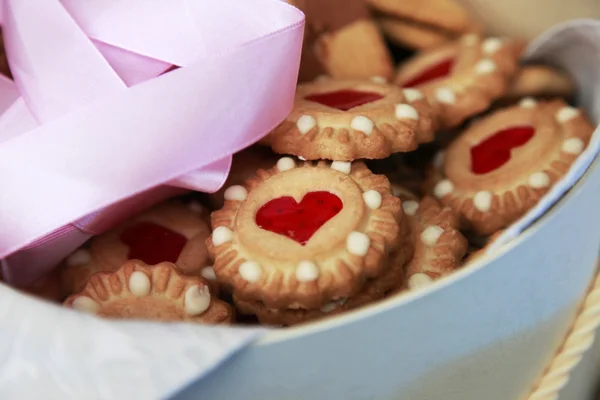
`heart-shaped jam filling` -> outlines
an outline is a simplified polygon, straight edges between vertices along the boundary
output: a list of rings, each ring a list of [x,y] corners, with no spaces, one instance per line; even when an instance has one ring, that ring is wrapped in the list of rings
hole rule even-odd
[[[178,233],[156,224],[149,222],[141,222],[125,229],[120,236],[121,241],[129,247],[128,259],[138,259],[149,265],[154,265],[163,262],[176,262],[180,254],[187,242],[187,238]]]
[[[511,159],[511,149],[522,146],[528,142],[534,135],[535,131],[533,127],[527,126],[517,126],[501,130],[471,148],[471,162],[473,174],[484,174],[495,170],[503,165]]]
[[[429,66],[424,70],[407,81],[402,86],[407,88],[414,87],[421,85],[433,80],[443,78],[449,75],[454,65],[454,59],[450,58],[434,64]]]
[[[382,99],[384,97],[378,93],[368,92],[364,92],[352,90],[340,90],[338,91],[330,92],[310,95],[305,97],[305,99],[314,102],[330,107],[338,109],[343,111],[347,111],[353,108]]]
[[[342,210],[343,204],[339,197],[331,193],[324,191],[308,192],[303,198],[299,204],[290,196],[279,197],[268,202],[259,209],[256,215],[256,223],[261,228],[287,237],[296,241],[304,246],[316,231],[329,220]]]

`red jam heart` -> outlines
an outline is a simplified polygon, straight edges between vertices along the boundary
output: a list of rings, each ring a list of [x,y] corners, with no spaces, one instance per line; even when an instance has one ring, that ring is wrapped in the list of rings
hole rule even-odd
[[[180,234],[159,225],[149,222],[140,222],[124,230],[120,237],[121,241],[129,247],[128,259],[138,259],[149,265],[154,265],[163,262],[176,262],[180,254],[187,242],[187,238]]]
[[[484,174],[495,170],[503,165],[511,159],[511,149],[525,145],[534,135],[535,129],[529,126],[518,126],[501,130],[471,148],[471,161],[473,174]]]
[[[363,92],[352,90],[339,90],[339,91],[310,95],[305,97],[305,99],[314,102],[330,107],[340,109],[338,110],[347,111],[355,107],[379,100],[383,98],[380,94],[369,92]]]
[[[306,193],[300,203],[290,196],[280,197],[272,200],[263,205],[258,211],[256,215],[256,223],[261,228],[287,237],[296,241],[302,245],[305,245],[315,232],[323,225],[342,210],[343,204],[339,197],[331,193],[324,191]]]
[[[407,81],[403,85],[403,87],[415,87],[436,79],[440,79],[449,75],[454,65],[454,59],[450,58],[437,63],[430,66],[420,73]]]

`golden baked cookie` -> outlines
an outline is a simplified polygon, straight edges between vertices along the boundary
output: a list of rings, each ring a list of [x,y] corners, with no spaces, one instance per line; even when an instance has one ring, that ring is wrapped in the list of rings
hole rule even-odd
[[[214,210],[222,207],[225,199],[224,197],[226,189],[233,185],[239,185],[243,183],[254,175],[258,169],[266,169],[273,166],[280,156],[273,153],[268,147],[260,146],[253,146],[234,154],[230,171],[227,180],[223,186],[218,192],[208,195],[209,201]]]
[[[377,19],[378,24],[385,35],[392,42],[400,46],[404,46],[411,49],[424,50],[436,47],[455,39],[442,31],[434,29],[406,20],[397,19],[384,16]]]
[[[413,150],[421,143],[433,140],[437,121],[437,117],[432,107],[418,90],[411,89],[403,90],[393,85],[369,81],[352,81],[329,79],[323,79],[310,83],[299,85],[297,89],[294,109],[284,122],[271,132],[263,141],[278,153],[295,155],[308,160],[323,159],[342,161],[352,161],[356,159],[373,159],[384,158],[393,153]]]
[[[561,71],[551,67],[543,65],[525,65],[519,69],[512,82],[507,93],[500,100],[506,103],[517,101],[525,97],[546,98],[554,97],[571,98],[575,93],[575,85],[571,77],[567,74]]]
[[[461,39],[419,54],[399,67],[395,82],[405,88],[419,89],[431,103],[438,107],[442,128],[451,128],[457,126],[466,119],[487,109],[492,102],[506,93],[511,79],[517,70],[520,53],[520,45],[513,40],[494,38],[484,38],[474,34],[467,34]]]
[[[378,76],[391,79],[393,75],[393,65],[391,57],[382,36],[375,23],[371,20],[365,0],[288,0],[289,3],[302,10],[306,16],[305,35],[299,77],[300,82],[310,81],[323,74],[338,78],[348,79],[367,78]]]
[[[67,295],[81,290],[91,275],[100,271],[113,272],[130,259],[138,259],[150,265],[166,261],[175,263],[183,273],[201,275],[204,268],[210,264],[209,255],[205,245],[206,238],[210,235],[210,226],[202,219],[203,206],[196,202],[185,203],[170,201],[158,205],[130,219],[117,228],[93,238],[89,245],[76,251],[63,262],[61,272],[63,287]]]
[[[164,322],[184,321],[205,324],[231,323],[234,316],[232,307],[211,293],[210,286],[204,279],[196,276],[187,276],[180,274],[174,264],[165,262],[150,267],[137,259],[127,262],[115,272],[102,272],[94,274],[89,280],[82,292],[72,295],[65,300],[64,305],[80,311],[90,312],[102,317],[152,320]]]
[[[432,190],[434,195],[460,215],[467,228],[480,235],[488,235],[508,226],[534,206],[569,169],[578,156],[586,147],[594,129],[581,110],[569,106],[561,100],[538,102],[531,98],[524,98],[519,105],[497,111],[471,125],[448,147],[438,172],[438,179]]]
[[[63,291],[61,283],[60,272],[56,267],[55,269],[51,271],[29,285],[20,289],[24,292],[51,302],[62,302],[67,294]]]
[[[458,2],[454,0],[368,0],[370,6],[380,13],[392,18],[419,23],[430,28],[459,34],[471,31],[474,23],[472,17],[464,7]]]
[[[406,287],[411,290],[426,286],[434,280],[451,273],[462,265],[462,261],[467,251],[468,243],[465,237],[458,231],[459,223],[457,215],[448,207],[443,207],[434,199],[430,197],[425,197],[418,203],[414,200],[403,200],[403,208],[409,219],[414,242],[414,254],[411,260],[406,266],[405,270],[406,276]]]
[[[407,223],[400,206],[400,201],[391,194],[389,182],[385,176],[372,174],[362,162],[300,162],[284,156],[271,170],[258,170],[255,178],[248,180],[244,185],[229,187],[230,192],[235,192],[220,210],[212,214],[213,233],[207,243],[215,259],[214,269],[219,282],[232,290],[234,298],[245,301],[257,301],[272,309],[300,308],[318,309],[331,300],[352,296],[360,290],[365,280],[380,275],[387,267],[388,254],[400,244],[399,235],[400,227]]]

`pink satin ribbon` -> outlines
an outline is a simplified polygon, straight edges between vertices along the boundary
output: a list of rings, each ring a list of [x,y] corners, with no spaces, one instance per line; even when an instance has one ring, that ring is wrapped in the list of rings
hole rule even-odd
[[[138,210],[185,188],[208,192],[217,191],[226,179],[232,154],[260,139],[290,112],[293,102],[303,31],[303,14],[279,0],[94,0],[4,0],[3,29],[8,56],[15,82],[0,78],[0,196],[0,255],[5,279],[21,285],[40,275],[88,238]],[[183,67],[163,74],[172,64]]]

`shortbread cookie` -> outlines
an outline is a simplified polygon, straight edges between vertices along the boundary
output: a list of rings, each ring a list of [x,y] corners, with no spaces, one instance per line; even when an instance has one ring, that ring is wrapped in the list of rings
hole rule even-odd
[[[69,294],[80,291],[92,274],[102,271],[107,272],[115,271],[129,259],[138,259],[150,265],[166,261],[175,263],[183,273],[201,275],[204,268],[210,264],[208,252],[205,245],[206,238],[210,235],[210,228],[202,218],[203,206],[198,202],[182,203],[173,201],[158,205],[127,221],[115,229],[93,238],[90,245],[76,251],[64,260],[61,270],[63,289]]]
[[[399,67],[395,83],[403,87],[417,89],[424,93],[429,102],[439,108],[442,128],[456,127],[466,119],[487,109],[494,100],[505,94],[508,89],[510,80],[517,70],[520,48],[516,42],[507,39],[491,38],[486,39],[474,34],[469,34],[456,41],[420,54]]]
[[[414,150],[418,144],[433,140],[437,119],[432,107],[418,90],[411,89],[403,90],[395,86],[377,82],[325,79],[297,86],[295,106],[289,117],[264,139],[264,143],[270,145],[275,152],[283,154],[292,154],[309,160],[322,159],[342,161],[350,161],[361,158],[372,159],[384,158],[393,153]]]
[[[513,80],[508,91],[501,100],[504,102],[513,102],[529,96],[539,98],[543,98],[560,97],[568,99],[572,97],[575,93],[575,84],[569,75],[552,67],[541,65],[527,65],[520,68]]]
[[[167,322],[185,321],[206,324],[231,323],[234,316],[231,306],[217,298],[211,293],[210,285],[201,277],[181,275],[173,263],[165,262],[151,267],[136,259],[126,263],[115,272],[100,272],[91,277],[82,292],[71,296],[65,300],[64,304],[77,310],[88,312],[104,317],[153,320]]]
[[[439,173],[441,177],[433,188],[434,195],[460,215],[468,228],[480,235],[488,235],[511,224],[534,206],[545,193],[549,191],[555,182],[565,175],[574,161],[585,148],[593,132],[593,128],[581,110],[569,106],[561,100],[538,102],[531,98],[525,98],[516,106],[497,111],[478,121],[462,133],[447,149]]]
[[[369,11],[364,0],[287,0],[293,5],[301,9],[306,14],[306,23],[303,50],[299,78],[301,82],[310,81],[323,74],[344,79],[368,78],[374,76],[379,76],[389,79],[393,77],[393,66],[391,57],[381,34],[376,25],[370,18]]]
[[[221,210],[212,213],[213,234],[207,242],[215,260],[214,269],[219,282],[232,290],[236,298],[245,301],[258,301],[272,309],[298,308],[315,309],[332,300],[351,296],[357,293],[366,279],[378,276],[386,269],[388,255],[399,243],[400,226],[407,223],[400,206],[400,201],[391,194],[389,181],[384,176],[372,174],[362,162],[300,162],[285,156],[271,170],[259,170],[256,177],[247,181],[244,186],[235,186],[228,188],[233,194]]]
[[[231,168],[227,180],[222,189],[215,193],[208,196],[211,205],[214,209],[218,209],[223,206],[225,193],[226,189],[231,186],[243,184],[248,179],[254,175],[258,169],[266,169],[272,167],[280,156],[273,153],[269,148],[262,146],[253,146],[235,154],[233,157]]]
[[[395,44],[417,50],[424,50],[436,47],[455,39],[442,31],[408,21],[383,16],[377,20],[381,29],[389,40]]]
[[[473,18],[463,6],[458,2],[454,0],[368,0],[369,3],[376,11],[389,17],[421,24],[440,31],[444,31],[459,34],[471,31],[474,24]]]
[[[420,288],[439,278],[451,273],[462,265],[462,261],[468,249],[468,243],[465,237],[458,231],[459,223],[457,215],[448,207],[442,207],[434,198],[426,197],[418,203],[413,200],[403,200],[404,211],[408,215],[414,242],[414,256],[405,268],[406,278],[406,287],[411,290]]]

